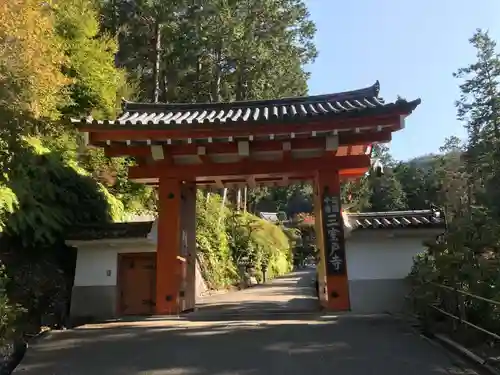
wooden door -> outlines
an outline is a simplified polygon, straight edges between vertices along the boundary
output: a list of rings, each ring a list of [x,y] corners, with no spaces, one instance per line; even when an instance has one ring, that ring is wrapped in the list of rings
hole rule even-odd
[[[121,314],[128,315],[146,315],[154,313],[155,305],[155,290],[156,260],[155,253],[141,253],[137,254],[119,254],[119,278],[118,282],[119,290],[119,310]]]

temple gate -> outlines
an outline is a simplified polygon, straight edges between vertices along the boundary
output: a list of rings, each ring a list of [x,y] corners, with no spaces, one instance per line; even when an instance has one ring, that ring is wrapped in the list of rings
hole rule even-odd
[[[420,104],[420,100],[408,101],[400,99],[393,103],[386,103],[379,96],[379,82],[370,87],[352,91],[324,95],[267,100],[200,104],[160,104],[123,102],[123,113],[115,120],[97,120],[90,118],[72,121],[85,136],[89,146],[103,147],[107,156],[134,156],[138,165],[129,168],[129,178],[135,181],[157,186],[159,199],[156,268],[155,310],[157,314],[175,314],[194,307],[195,219],[195,190],[197,186],[222,188],[239,186],[284,185],[300,181],[311,181],[314,186],[317,241],[321,259],[318,268],[321,304],[325,309],[333,311],[349,310],[350,306],[340,196],[340,184],[342,180],[359,178],[370,169],[372,144],[390,142],[393,132],[403,129],[405,118]]]

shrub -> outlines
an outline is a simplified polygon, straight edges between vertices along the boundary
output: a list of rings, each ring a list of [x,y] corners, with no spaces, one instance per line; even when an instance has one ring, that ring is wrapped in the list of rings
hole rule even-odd
[[[202,191],[198,190],[197,195],[197,217],[196,238],[199,262],[202,274],[209,288],[216,289],[227,287],[237,282],[238,276],[235,266],[232,261],[228,240],[225,217],[229,214],[228,208],[222,204],[222,198],[216,194],[211,194],[208,200]]]
[[[5,272],[5,267],[0,263],[0,347],[2,347],[10,340],[14,339],[16,335],[16,321],[20,315],[24,310],[19,306],[10,303],[7,294],[7,286],[8,278]]]

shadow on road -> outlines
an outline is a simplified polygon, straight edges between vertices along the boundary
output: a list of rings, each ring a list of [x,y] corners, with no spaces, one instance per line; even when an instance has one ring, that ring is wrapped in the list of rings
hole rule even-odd
[[[350,315],[321,316],[311,281],[311,272],[299,272],[275,280],[271,283],[235,293],[207,298],[199,311],[179,317],[130,317],[107,323],[87,325],[68,331],[55,332],[29,349],[25,358],[14,374],[27,375],[50,375],[54,374],[91,375],[157,375],[161,374],[184,375],[281,374],[285,375],[322,374],[354,375],[377,374],[393,375],[408,374],[471,374],[470,369],[443,350],[430,344],[406,325],[388,316],[374,317],[358,317]]]
[[[356,375],[375,374],[397,375],[404,374],[464,374],[464,364],[456,361],[440,348],[431,345],[405,326],[390,319],[345,319],[341,318],[317,319],[310,318],[285,321],[268,321],[201,323],[176,321],[138,322],[129,326],[113,327],[112,325],[84,327],[75,330],[55,333],[31,349],[16,373],[28,375],[70,374],[74,375],[155,374],[211,375],[220,374],[285,374],[289,375],[322,374]]]
[[[284,303],[276,302],[266,302],[248,301],[243,303],[239,302],[235,303],[223,303],[216,305],[200,306],[202,307],[197,311],[186,315],[182,318],[192,321],[215,320],[227,320],[228,318],[240,320],[263,319],[281,319],[287,316],[296,316],[294,315],[308,316],[320,313],[320,306],[318,301],[305,298],[296,298]]]
[[[241,320],[246,319],[267,318],[274,319],[276,315],[316,313],[320,310],[319,302],[315,294],[313,278],[315,271],[308,270],[293,273],[282,277],[277,278],[268,283],[255,286],[245,290],[203,298],[197,305],[197,311],[186,316],[187,319],[195,321],[207,320],[211,321],[233,319]]]

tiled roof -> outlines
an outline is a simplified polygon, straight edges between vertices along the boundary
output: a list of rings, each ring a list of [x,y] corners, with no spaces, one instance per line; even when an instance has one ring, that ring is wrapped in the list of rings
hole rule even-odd
[[[383,229],[402,229],[445,228],[445,219],[444,214],[439,211],[431,210],[416,210],[412,211],[373,212],[357,213],[345,213],[349,219],[352,230]],[[299,224],[306,226],[314,226],[314,218]]]
[[[88,225],[75,226],[68,232],[65,238],[67,240],[82,241],[86,241],[104,239],[136,238],[146,238],[152,227],[153,223],[151,220],[146,222],[136,222],[116,223],[112,223]]]
[[[378,229],[417,228],[445,228],[445,217],[440,211],[430,210],[419,210],[417,211],[404,211],[382,212],[358,213],[347,213],[348,216],[354,229]]]
[[[73,120],[73,122],[97,127],[105,127],[145,125],[158,128],[174,128],[180,125],[184,126],[205,124],[209,126],[218,123],[230,124],[245,123],[251,122],[262,123],[277,121],[290,121],[294,122],[309,121],[312,116],[319,119],[340,118],[347,118],[359,116],[388,114],[394,111],[411,112],[420,104],[420,99],[409,101],[399,99],[393,103],[386,103],[379,96],[380,85],[377,81],[374,85],[362,89],[331,94],[313,96],[285,98],[273,100],[240,101],[215,103],[174,103],[170,104],[158,103],[138,103],[123,101],[123,114],[115,120],[110,120],[99,121],[92,119]]]

